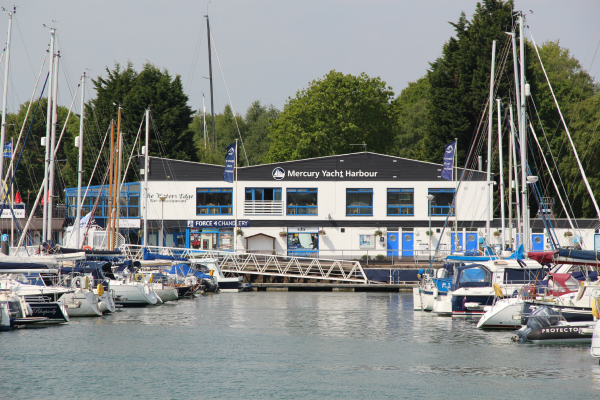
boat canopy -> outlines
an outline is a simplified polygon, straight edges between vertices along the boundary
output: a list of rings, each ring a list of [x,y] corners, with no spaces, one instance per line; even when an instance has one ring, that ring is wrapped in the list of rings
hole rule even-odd
[[[188,259],[186,258],[167,255],[162,255],[154,253],[150,253],[145,247],[143,250],[143,260],[165,260],[184,261],[188,261]]]
[[[42,269],[47,270],[48,266],[45,264],[28,263],[10,262],[0,262],[0,273],[3,273],[4,270],[25,270]]]
[[[469,265],[461,266],[455,268],[455,273],[452,286],[452,291],[465,287],[486,287],[491,286],[491,279],[492,275],[490,270],[482,264],[470,264]]]

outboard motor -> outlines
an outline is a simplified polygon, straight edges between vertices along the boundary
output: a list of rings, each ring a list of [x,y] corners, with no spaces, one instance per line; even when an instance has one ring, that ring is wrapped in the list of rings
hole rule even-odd
[[[217,293],[219,292],[219,288],[217,283],[213,282],[211,279],[203,278],[202,280],[202,284],[204,287],[204,291],[207,292],[213,293]]]
[[[528,334],[533,331],[540,328],[546,328],[557,324],[560,320],[560,314],[548,306],[540,306],[532,312],[527,321],[527,324],[515,332],[517,335],[516,339],[520,341],[528,341]]]

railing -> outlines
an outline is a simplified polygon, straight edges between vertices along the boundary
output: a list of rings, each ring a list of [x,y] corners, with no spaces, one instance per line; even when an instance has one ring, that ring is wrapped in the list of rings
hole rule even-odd
[[[256,201],[246,200],[244,203],[244,215],[283,215],[283,201],[279,200],[275,201]]]
[[[192,260],[201,260],[205,258],[217,258],[221,269],[224,273],[249,274],[330,281],[356,283],[368,283],[360,262],[347,260],[300,257],[281,255],[267,255],[251,253],[238,253],[218,251],[209,251],[185,248],[172,248],[153,246],[146,247],[150,253],[186,258]],[[136,260],[142,260],[144,246],[134,245],[124,245],[119,248],[126,257]]]

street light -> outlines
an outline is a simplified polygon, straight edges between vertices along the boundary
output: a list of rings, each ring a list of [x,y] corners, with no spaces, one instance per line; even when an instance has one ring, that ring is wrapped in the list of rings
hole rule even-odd
[[[166,200],[166,196],[162,194],[159,198],[161,202],[161,220],[160,239],[159,244],[162,248],[164,245],[164,201]]]
[[[431,227],[431,203],[434,198],[434,195],[430,194],[426,196],[428,200],[428,204],[429,224],[429,229],[428,233],[429,237],[429,260],[431,264],[431,257],[432,259],[431,252],[431,238],[432,234]]]

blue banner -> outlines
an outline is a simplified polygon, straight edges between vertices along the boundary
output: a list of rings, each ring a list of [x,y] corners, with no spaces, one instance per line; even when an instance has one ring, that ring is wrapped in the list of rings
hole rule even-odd
[[[445,146],[444,158],[443,161],[443,169],[441,175],[442,178],[448,180],[453,180],[453,174],[454,158],[456,143],[455,141]]]
[[[12,141],[5,143],[5,144],[3,156],[5,158],[11,158],[12,156],[12,148],[13,142]]]
[[[237,142],[235,142],[226,148],[225,164],[225,168],[223,178],[225,182],[233,183],[234,179],[234,174],[236,158],[236,146]]]

